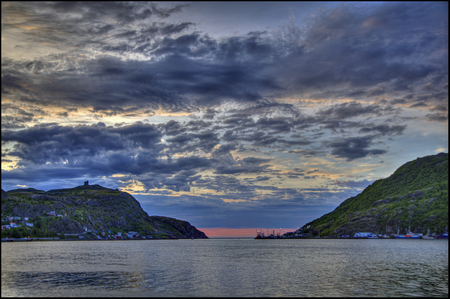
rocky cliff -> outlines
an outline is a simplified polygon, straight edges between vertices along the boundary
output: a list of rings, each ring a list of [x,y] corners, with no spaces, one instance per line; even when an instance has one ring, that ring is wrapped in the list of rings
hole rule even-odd
[[[11,190],[7,192],[1,190],[1,208],[3,217],[8,216],[29,217],[31,222],[35,222],[35,227],[54,231],[58,233],[71,234],[82,233],[87,230],[92,231],[117,233],[118,232],[135,231],[144,236],[150,236],[154,238],[208,238],[205,234],[189,224],[188,222],[171,218],[158,216],[149,216],[141,207],[138,201],[128,193],[106,188],[98,185],[84,185],[73,188],[44,191],[31,188]],[[57,216],[47,216],[53,210]]]
[[[330,236],[338,236],[344,234],[352,235],[359,231],[375,232],[391,234],[400,232],[405,233],[410,228],[413,232],[426,233],[429,228],[431,232],[438,232],[448,227],[448,154],[441,153],[436,155],[423,157],[407,163],[398,168],[390,177],[376,181],[365,189],[362,193],[343,202],[333,211],[303,226],[298,232],[309,233],[313,235]]]

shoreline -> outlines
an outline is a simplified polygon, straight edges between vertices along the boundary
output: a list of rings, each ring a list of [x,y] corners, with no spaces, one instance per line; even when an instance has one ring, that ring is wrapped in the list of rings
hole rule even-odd
[[[32,238],[29,240],[21,238],[9,238],[7,239],[3,238],[2,237],[1,242],[39,242],[44,241],[42,242],[53,241],[143,241],[164,240],[180,240],[180,239],[169,238],[165,239],[163,238],[155,239],[157,238],[151,239],[109,239],[105,240],[105,239],[100,240],[90,239],[74,239],[44,238]],[[191,238],[186,238],[187,241]],[[203,239],[205,238],[200,238]]]

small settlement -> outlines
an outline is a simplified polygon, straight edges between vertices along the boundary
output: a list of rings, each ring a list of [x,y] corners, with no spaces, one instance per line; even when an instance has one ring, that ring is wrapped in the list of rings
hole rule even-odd
[[[388,235],[384,234],[377,234],[370,232],[358,232],[353,235],[342,235],[335,237],[320,237],[320,230],[317,237],[309,234],[298,231],[292,232],[284,232],[278,231],[276,233],[274,228],[270,233],[270,230],[266,229],[256,229],[256,237],[253,239],[422,239],[426,240],[435,239],[448,239],[448,232],[446,228],[444,233],[436,234],[437,233],[430,234],[429,230],[426,236],[421,233],[417,234],[409,231],[405,234],[392,234]]]
[[[3,217],[1,213],[1,225],[2,237],[1,241],[26,240],[28,241],[33,240],[57,240],[61,239],[74,240],[138,240],[153,239],[153,236],[141,236],[138,232],[132,231],[124,231],[113,233],[111,230],[105,231],[92,230],[85,226],[81,226],[85,231],[81,233],[66,234],[56,233],[56,237],[37,237],[30,238],[29,236],[20,238],[14,238],[11,234],[13,228],[27,227],[31,228],[35,227],[34,221],[28,217],[10,216]],[[50,211],[43,217],[65,217],[69,214],[59,214],[55,211]],[[3,236],[9,232],[9,237],[3,237]]]

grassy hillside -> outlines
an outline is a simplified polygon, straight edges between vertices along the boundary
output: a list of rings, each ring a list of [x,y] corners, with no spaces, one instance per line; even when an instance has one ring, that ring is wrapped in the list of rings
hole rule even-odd
[[[47,191],[37,190],[32,188],[11,190],[7,192],[2,191],[1,207],[2,211],[2,224],[9,224],[5,216],[29,217],[28,223],[33,223],[33,227],[27,228],[22,218],[18,223],[22,225],[21,231],[38,236],[53,236],[57,233],[72,234],[79,234],[88,231],[101,233],[102,232],[114,234],[121,232],[134,231],[143,236],[151,236],[155,238],[207,238],[204,234],[185,221],[176,220],[176,228],[167,222],[161,221],[160,217],[150,217],[141,207],[138,201],[128,193],[102,187],[98,185],[86,185],[68,189],[58,189]],[[55,211],[58,216],[54,217],[46,215],[51,211]]]
[[[344,234],[353,234],[358,231],[369,231],[383,233],[405,233],[409,226],[414,232],[427,232],[427,228],[433,231],[448,227],[448,154],[442,153],[435,155],[423,157],[407,163],[398,168],[390,177],[376,181],[357,196],[347,199],[333,211],[303,226],[300,231],[317,235],[320,229],[320,236],[334,236]]]

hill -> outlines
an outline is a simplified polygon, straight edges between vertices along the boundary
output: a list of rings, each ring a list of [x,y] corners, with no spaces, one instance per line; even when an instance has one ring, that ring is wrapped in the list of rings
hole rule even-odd
[[[44,191],[31,188],[6,191],[1,190],[2,225],[10,223],[6,220],[6,216],[13,216],[21,218],[19,222],[23,222],[24,217],[29,217],[28,222],[33,224],[28,233],[37,236],[54,235],[58,233],[69,234],[84,234],[88,239],[91,234],[86,234],[86,231],[101,233],[101,232],[113,234],[130,231],[138,232],[142,236],[147,236],[153,238],[208,238],[205,234],[189,224],[188,222],[167,217],[157,216],[149,216],[141,207],[138,201],[128,193],[106,188],[98,185],[84,185],[73,188]],[[48,216],[53,210],[57,216]]]
[[[442,230],[448,226],[448,153],[440,153],[435,155],[418,158],[399,167],[390,177],[376,181],[357,196],[349,198],[343,202],[333,211],[305,225],[297,231],[314,235],[327,236],[338,236],[344,234],[352,235],[359,231],[376,232],[385,234],[404,233],[410,228],[413,232],[426,233],[429,228],[431,232]]]

